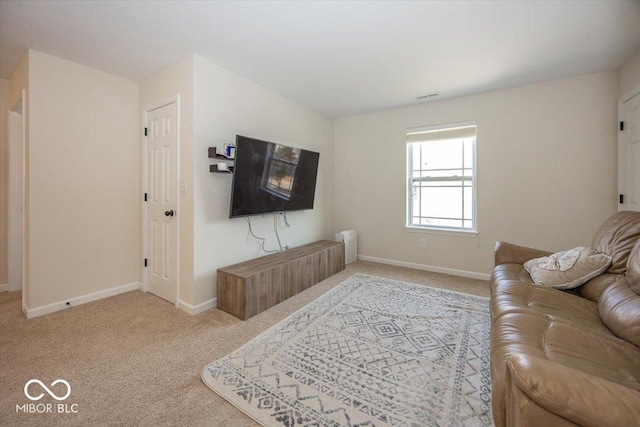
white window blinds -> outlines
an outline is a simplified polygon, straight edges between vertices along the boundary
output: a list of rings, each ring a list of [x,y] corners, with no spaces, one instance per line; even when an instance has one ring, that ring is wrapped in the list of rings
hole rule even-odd
[[[454,140],[457,139],[472,138],[476,136],[476,125],[465,126],[450,128],[419,128],[409,129],[407,133],[407,143],[416,143],[434,141]]]

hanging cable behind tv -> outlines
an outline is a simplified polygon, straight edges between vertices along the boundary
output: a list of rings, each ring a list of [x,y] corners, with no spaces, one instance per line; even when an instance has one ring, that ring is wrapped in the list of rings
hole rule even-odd
[[[246,222],[248,223],[249,231],[252,237],[256,239],[261,241],[260,245],[262,250],[266,253],[277,253],[281,251],[276,250],[269,250],[265,249],[265,245],[266,239],[255,235],[252,229],[250,217],[245,217]]]

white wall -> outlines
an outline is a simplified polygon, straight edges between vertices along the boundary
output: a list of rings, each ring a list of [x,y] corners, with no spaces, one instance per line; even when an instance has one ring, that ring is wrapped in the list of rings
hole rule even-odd
[[[30,258],[29,269],[30,294],[26,304],[31,310],[139,281],[141,272],[140,243],[140,213],[138,95],[138,83],[35,51],[29,51],[29,104],[29,210],[28,214]]]
[[[620,70],[619,97],[622,97],[640,85],[640,50],[622,66]]]
[[[263,88],[196,55],[195,60],[195,129],[194,244],[195,304],[201,304],[216,297],[216,270],[221,267],[266,254],[259,250],[259,242],[248,235],[248,227],[244,219],[228,219],[232,178],[230,174],[209,173],[209,165],[216,162],[206,156],[208,147],[215,146],[221,150],[223,143],[234,142],[237,134],[321,152],[314,210],[288,213],[288,218],[292,228],[279,227],[282,242],[296,246],[321,239],[332,238],[335,231],[333,224],[333,165],[332,120],[282,96]],[[263,217],[252,217],[252,225],[256,234],[267,238],[267,248],[274,249],[277,244],[271,215]]]
[[[8,156],[7,118],[9,89],[9,81],[6,79],[0,79],[0,287],[8,283],[7,247],[8,225]]]
[[[335,195],[336,229],[357,229],[360,255],[484,274],[489,274],[493,266],[493,252],[495,241],[500,240],[556,251],[584,244],[588,245],[601,222],[616,211],[617,163],[616,132],[618,72],[606,72],[368,114],[338,119],[334,122]],[[405,130],[411,127],[471,120],[477,121],[477,187],[479,236],[471,237],[405,231]],[[420,238],[427,238],[427,249],[420,249]]]
[[[180,180],[185,180],[187,184],[187,192],[180,193],[178,216],[180,227],[179,277],[180,283],[178,299],[192,305],[194,300],[193,281],[193,196],[193,169],[194,89],[194,56],[190,55],[140,84],[140,102],[142,115],[142,109],[173,97],[180,96],[180,128],[179,132],[180,144]],[[142,132],[140,138],[140,146],[142,151]],[[139,170],[142,177],[142,163]],[[143,154],[141,150],[140,154],[142,159]]]

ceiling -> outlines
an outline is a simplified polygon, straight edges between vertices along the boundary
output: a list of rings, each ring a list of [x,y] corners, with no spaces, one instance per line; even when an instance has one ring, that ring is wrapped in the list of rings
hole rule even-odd
[[[640,1],[344,1],[264,2],[218,1],[2,1],[0,5],[0,77],[8,78],[29,48],[141,82],[193,52],[280,94],[295,100],[330,117],[339,117],[418,103],[417,97],[438,92],[441,99],[618,68],[640,50]]]

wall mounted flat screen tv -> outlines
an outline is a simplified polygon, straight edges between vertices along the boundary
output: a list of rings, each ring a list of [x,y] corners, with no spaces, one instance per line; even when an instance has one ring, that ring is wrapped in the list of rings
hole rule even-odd
[[[238,135],[236,139],[236,148],[230,211],[230,218],[278,212],[313,209],[319,159],[319,153],[271,142],[264,141]]]

